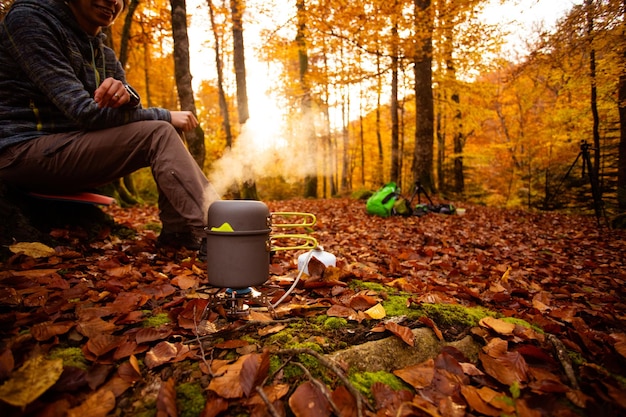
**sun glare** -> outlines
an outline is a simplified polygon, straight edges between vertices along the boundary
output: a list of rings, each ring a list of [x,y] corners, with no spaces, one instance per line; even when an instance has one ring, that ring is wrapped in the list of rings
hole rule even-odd
[[[265,90],[264,84],[252,83],[253,85],[248,90],[250,118],[246,124],[246,129],[250,135],[250,139],[255,148],[259,150],[266,150],[271,148],[278,149],[287,146],[287,142],[284,137],[284,110],[280,109],[275,99],[270,96]]]

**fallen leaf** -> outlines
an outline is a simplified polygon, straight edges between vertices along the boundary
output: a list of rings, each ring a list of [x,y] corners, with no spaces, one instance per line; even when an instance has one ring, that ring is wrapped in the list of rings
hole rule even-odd
[[[386,317],[386,312],[382,304],[380,303],[379,303],[375,305],[368,309],[364,312],[370,319],[377,320],[384,319],[382,318]]]
[[[197,277],[190,275],[181,275],[172,279],[171,282],[173,284],[184,290],[192,288],[197,287],[199,283]]]
[[[55,250],[41,243],[37,242],[20,242],[9,246],[9,250],[13,253],[17,254],[22,253],[35,259],[39,258],[43,258],[52,256],[56,254]]]
[[[496,338],[490,341],[487,346],[483,347],[483,352],[479,352],[479,358],[485,369],[486,373],[490,375],[505,385],[512,385],[516,383],[524,382],[528,380],[528,366],[523,357],[519,352],[509,352],[507,349],[507,342]]]
[[[178,417],[176,401],[175,381],[174,378],[169,378],[166,382],[162,383],[158,393],[157,400],[157,417]]]
[[[156,346],[146,353],[145,358],[145,362],[148,369],[152,369],[168,362],[177,357],[177,347],[174,344],[164,341],[156,345]]]
[[[397,336],[402,340],[409,346],[414,346],[415,337],[410,328],[398,324],[393,322],[386,322],[385,325],[385,329]]]
[[[66,333],[75,326],[75,322],[69,321],[63,322],[45,322],[36,324],[32,326],[30,330],[35,340],[40,341],[44,341],[49,339],[55,336],[64,334]]]
[[[515,325],[511,323],[506,322],[500,319],[489,316],[482,318],[479,322],[479,324],[484,327],[489,328],[502,335],[512,335],[515,329]]]
[[[427,326],[432,329],[435,334],[440,341],[444,341],[443,335],[441,331],[436,324],[432,319],[426,316],[422,316],[418,319]]]
[[[166,339],[172,332],[171,328],[166,327],[160,328],[153,328],[143,328],[138,331],[135,335],[135,339],[138,344],[153,342],[154,341]]]
[[[128,382],[133,383],[140,381],[142,377],[138,362],[135,356],[133,354],[129,360],[123,363],[119,366],[117,371],[119,376],[124,380]]]
[[[54,385],[60,377],[63,371],[63,359],[46,360],[43,356],[38,356],[26,361],[19,369],[12,373],[9,379],[0,386],[0,400],[17,407],[24,407],[32,402]]]
[[[88,340],[86,345],[90,352],[98,357],[102,356],[111,351],[118,348],[126,339],[122,336],[116,336],[109,334],[101,334],[93,337]]]
[[[358,294],[351,298],[349,306],[355,310],[359,311],[360,310],[366,310],[376,305],[378,301],[373,297],[368,295],[362,294]]]
[[[434,359],[430,359],[417,365],[411,366],[393,371],[393,373],[415,389],[424,389],[430,385],[434,376]]]
[[[270,361],[269,352],[266,351],[261,354],[250,354],[247,359],[243,362],[240,377],[240,384],[246,397],[249,397],[253,392],[256,387],[261,385],[264,379],[267,377],[270,365]]]
[[[11,349],[5,348],[0,354],[0,380],[4,380],[8,378],[10,374],[13,370],[15,365],[15,360]]]
[[[610,335],[613,340],[615,340],[615,344],[613,346],[617,353],[618,352],[622,357],[626,358],[626,334],[622,333],[612,333]]]
[[[291,387],[287,384],[275,384],[270,386],[264,386],[263,391],[271,403],[273,403],[284,397],[289,391]],[[265,405],[265,402],[258,393],[249,398],[246,403],[250,405]]]
[[[228,400],[218,396],[214,395],[210,395],[208,399],[202,412],[199,417],[216,417],[228,409],[229,405]]]
[[[267,326],[259,329],[258,332],[259,336],[266,336],[268,335],[277,333],[281,331],[287,327],[287,325],[283,324],[278,324],[271,326]]]
[[[490,389],[486,387],[479,389],[470,385],[461,385],[461,392],[463,396],[468,403],[471,409],[485,415],[490,416],[497,417],[501,415],[502,411],[490,405],[489,402],[483,399],[480,394],[480,390],[485,388]]]
[[[289,406],[296,417],[327,417],[331,415],[331,409],[328,401],[318,386],[310,381],[307,381],[298,386],[289,399]]]
[[[244,393],[240,380],[240,375],[243,364],[249,357],[245,355],[241,356],[234,364],[225,365],[225,372],[220,376],[212,378],[209,384],[208,389],[216,393],[222,397],[230,399],[237,399],[243,397]]]
[[[73,408],[68,411],[68,417],[81,417],[85,416],[94,417],[106,417],[115,408],[116,402],[114,394],[108,390],[98,390],[87,398],[82,404],[77,407]]]

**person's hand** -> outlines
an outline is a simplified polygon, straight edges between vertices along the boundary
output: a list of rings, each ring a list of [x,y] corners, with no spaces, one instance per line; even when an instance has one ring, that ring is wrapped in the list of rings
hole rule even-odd
[[[194,129],[198,126],[198,122],[194,114],[190,111],[171,111],[171,124],[176,128],[184,131],[188,131]]]
[[[106,78],[95,91],[94,95],[94,99],[100,108],[110,107],[111,108],[117,108],[129,102],[130,100],[130,95],[122,82],[113,78]]]

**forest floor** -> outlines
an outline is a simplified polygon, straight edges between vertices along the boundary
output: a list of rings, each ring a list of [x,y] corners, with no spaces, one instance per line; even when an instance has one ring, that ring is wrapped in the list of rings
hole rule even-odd
[[[0,415],[5,416],[317,416],[626,416],[626,232],[599,228],[594,218],[554,213],[533,213],[467,205],[466,215],[427,214],[423,216],[382,218],[366,215],[364,201],[345,199],[268,201],[271,212],[292,211],[314,213],[318,222],[308,231],[324,249],[338,257],[335,268],[314,261],[288,298],[274,305],[298,277],[297,252],[279,251],[271,258],[269,281],[256,288],[263,295],[246,301],[246,314],[230,314],[229,308],[218,302],[228,298],[208,282],[206,267],[192,252],[155,249],[158,219],[155,207],[105,208],[117,224],[89,238],[87,231],[72,227],[55,228],[51,233],[59,245],[51,249],[42,245],[17,245],[11,249],[17,253],[0,265]]]

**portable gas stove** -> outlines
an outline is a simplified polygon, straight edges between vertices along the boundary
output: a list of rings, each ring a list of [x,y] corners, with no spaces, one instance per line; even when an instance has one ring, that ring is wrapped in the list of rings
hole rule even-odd
[[[206,307],[214,309],[219,307],[223,308],[227,315],[233,317],[239,317],[248,315],[253,307],[261,311],[267,311],[272,312],[273,308],[271,302],[271,295],[266,294],[252,287],[246,288],[206,288],[202,292],[208,296],[209,303]]]
[[[274,294],[279,288],[267,285],[269,278],[271,254],[279,251],[310,250],[318,248],[317,240],[301,230],[309,232],[316,222],[316,217],[311,213],[281,212],[270,213],[269,208],[261,201],[241,200],[221,200],[211,203],[208,212],[208,225],[206,229],[207,255],[207,275],[210,287],[205,292],[209,300],[209,307],[222,307],[228,315],[237,316],[248,314],[251,306],[273,313],[276,306],[287,296],[291,289],[272,305],[271,302]],[[297,233],[270,234],[274,230],[291,231],[300,231]],[[256,290],[259,286],[265,287],[262,291]]]

